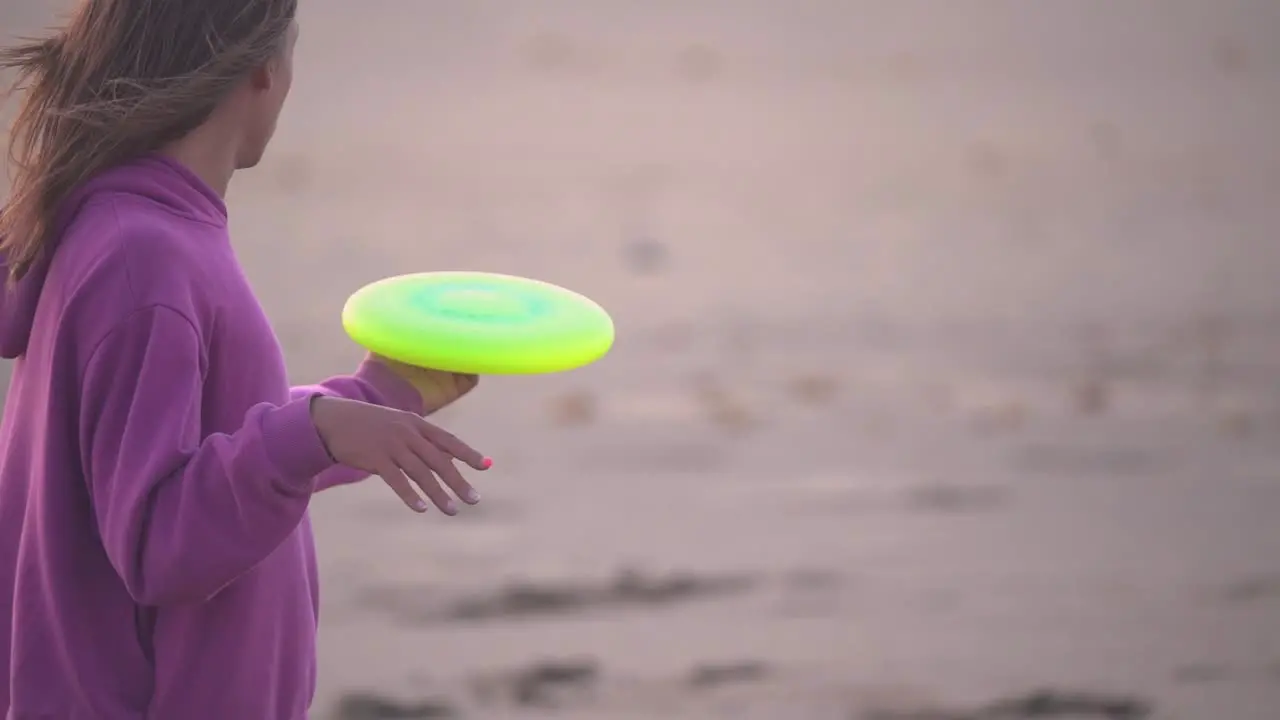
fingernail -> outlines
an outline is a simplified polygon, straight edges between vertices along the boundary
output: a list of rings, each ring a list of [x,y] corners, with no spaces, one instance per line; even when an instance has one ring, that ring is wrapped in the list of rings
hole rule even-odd
[[[444,509],[447,514],[452,515],[457,513],[457,506],[451,501],[446,503]]]
[[[486,457],[481,461],[482,469],[486,470],[492,467],[493,463],[492,458]]]
[[[413,507],[416,511],[420,512],[424,512],[429,508],[426,502],[422,500],[418,500],[413,503]]]
[[[474,490],[470,490],[465,493],[465,497],[466,501],[472,504],[478,503],[480,499],[480,496],[478,492]]]

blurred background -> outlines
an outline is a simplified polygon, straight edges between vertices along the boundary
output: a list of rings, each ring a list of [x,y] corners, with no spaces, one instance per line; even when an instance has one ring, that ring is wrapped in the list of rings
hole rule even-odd
[[[562,376],[489,380],[441,421],[498,461],[480,483],[485,502],[455,519],[412,516],[379,482],[325,493],[313,505],[324,571],[319,717],[862,720],[1001,720],[1026,717],[1199,720],[1276,720],[1280,711],[1280,4],[1270,0],[770,0],[311,0],[303,3],[297,84],[275,145],[262,167],[237,178],[230,200],[236,245],[284,343],[298,383],[348,371],[361,357],[337,322],[344,298],[365,282],[409,270],[480,269],[540,277],[588,293],[615,313],[619,341],[604,362]],[[0,29],[6,37],[48,25],[59,2],[0,0]]]

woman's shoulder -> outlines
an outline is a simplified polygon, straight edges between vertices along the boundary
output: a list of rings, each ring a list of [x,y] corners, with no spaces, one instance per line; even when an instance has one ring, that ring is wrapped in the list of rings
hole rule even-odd
[[[165,306],[181,314],[199,327],[216,295],[226,284],[217,277],[220,272],[238,272],[223,229],[160,211],[139,211],[129,206],[131,199],[107,196],[88,203],[67,228],[56,251],[48,280],[55,287],[67,314],[94,316],[96,326],[106,326],[146,307]]]
[[[76,255],[86,271],[94,270],[126,283],[143,296],[166,292],[171,286],[184,293],[193,279],[206,276],[228,260],[234,260],[225,229],[159,210],[148,212],[129,207],[139,201],[132,198],[104,197],[89,205],[68,228],[64,240],[69,255]]]

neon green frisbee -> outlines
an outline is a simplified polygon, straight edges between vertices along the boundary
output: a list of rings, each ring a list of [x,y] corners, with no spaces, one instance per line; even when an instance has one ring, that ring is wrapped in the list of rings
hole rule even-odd
[[[490,375],[544,374],[570,370],[592,363],[608,353],[615,336],[613,321],[603,308],[585,296],[549,283],[504,274],[454,271],[411,274],[384,279],[365,286],[350,297],[342,312],[343,327],[353,340],[373,353],[414,366],[453,372]]]

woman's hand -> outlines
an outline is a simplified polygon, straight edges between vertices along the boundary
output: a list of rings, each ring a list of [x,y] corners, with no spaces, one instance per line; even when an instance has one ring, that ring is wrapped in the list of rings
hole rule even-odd
[[[428,422],[416,414],[342,398],[316,396],[311,402],[311,415],[317,431],[333,459],[344,465],[380,476],[408,506],[418,512],[425,512],[428,506],[414,489],[415,484],[434,505],[447,515],[457,514],[457,507],[442,485],[447,487],[465,503],[474,504],[479,501],[479,495],[454,465],[455,458],[477,470],[486,470],[493,464],[490,460],[446,431]]]
[[[370,355],[371,359],[386,366],[417,389],[424,402],[424,415],[431,415],[458,400],[476,387],[479,379],[476,375],[462,374],[416,367],[376,355]]]

